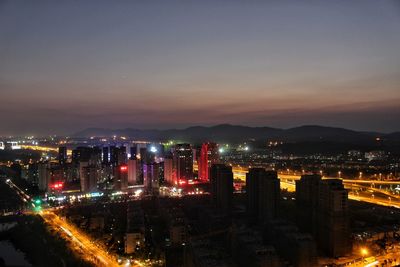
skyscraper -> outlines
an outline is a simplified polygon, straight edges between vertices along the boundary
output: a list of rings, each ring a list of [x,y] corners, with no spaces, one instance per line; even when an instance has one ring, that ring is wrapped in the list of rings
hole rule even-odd
[[[342,180],[336,179],[330,179],[322,180],[320,175],[303,175],[301,179],[296,182],[296,203],[298,214],[298,223],[301,230],[313,234],[317,242],[319,248],[329,256],[336,257],[345,255],[350,249],[348,210],[348,194],[343,185]]]
[[[85,180],[88,178],[86,168],[87,167],[89,166],[89,162],[87,161],[80,161],[79,164],[79,172],[80,184],[81,190],[82,192],[86,192],[88,191],[88,187],[87,186],[88,182]]]
[[[151,162],[153,163],[147,163],[143,165],[143,178],[145,190],[149,193],[157,193],[159,188],[159,163]]]
[[[81,161],[89,161],[91,153],[92,153],[92,148],[88,147],[76,147],[72,152],[72,161],[74,164],[78,164]]]
[[[126,146],[115,147],[117,146],[110,146],[110,163],[114,166],[120,165],[122,164],[126,164],[127,160]]]
[[[212,164],[215,164],[219,162],[219,159],[218,146],[216,143],[212,143],[208,142],[209,143],[203,143],[201,149],[200,154],[200,158],[198,166],[199,168],[199,179],[203,181],[209,181],[209,174]]]
[[[134,185],[137,183],[138,179],[138,162],[135,154],[135,157],[128,160],[127,169],[128,167],[128,185]]]
[[[114,168],[114,189],[117,190],[121,190],[123,191],[127,189],[128,187],[128,167],[126,164],[122,164],[115,167]]]
[[[137,149],[137,145],[135,144],[131,146],[130,149],[130,159],[136,159]]]
[[[193,152],[192,148],[190,144],[177,144],[174,149],[173,154],[174,171],[176,174],[176,178],[179,184],[187,183],[187,181],[193,179]]]
[[[47,191],[50,181],[50,169],[49,171],[50,164],[47,162],[40,162],[38,165],[38,184],[39,190],[43,191]]]
[[[211,193],[214,205],[219,213],[226,214],[230,214],[232,209],[233,185],[233,176],[232,167],[222,164],[214,164],[211,168],[210,175],[211,189]]]
[[[105,146],[105,147],[102,148],[102,163],[105,164],[109,163],[109,148]]]
[[[307,232],[313,234],[316,239],[317,235],[317,213],[318,203],[319,185],[322,179],[321,175],[315,174],[309,175],[302,175],[300,180],[296,180],[296,204],[297,208],[296,213],[297,221],[300,231]]]
[[[278,217],[279,206],[280,198],[280,182],[277,175],[277,171],[267,171],[263,168],[251,168],[246,176],[246,187],[247,209],[249,216],[255,219],[260,223],[263,224]]]
[[[174,185],[176,181],[174,181],[173,176],[173,159],[172,154],[167,154],[164,158],[164,180],[168,183],[172,185]]]
[[[118,148],[115,146],[110,146],[109,149],[109,160],[112,165],[115,166],[118,164]]]
[[[348,193],[343,184],[342,180],[338,179],[327,179],[321,181],[319,186],[318,203],[318,226],[317,241],[321,249],[331,257],[336,257],[343,256],[351,250],[351,246],[349,238],[350,234],[348,212]]]
[[[76,165],[83,161],[84,162],[89,162],[90,164],[94,164],[96,165],[101,163],[102,154],[102,150],[98,147],[78,147],[72,151],[72,162]]]
[[[81,191],[84,192],[92,192],[97,191],[97,183],[99,178],[99,174],[100,170],[95,166],[94,165],[90,165],[88,166],[82,166],[82,170],[80,179],[81,185]]]
[[[61,147],[59,147],[58,152],[58,160],[60,165],[65,165],[65,164],[67,160],[67,147],[63,146]]]

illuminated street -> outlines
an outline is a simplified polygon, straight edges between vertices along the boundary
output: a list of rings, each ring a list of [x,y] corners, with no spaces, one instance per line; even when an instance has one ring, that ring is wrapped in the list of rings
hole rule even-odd
[[[44,219],[47,224],[53,229],[59,233],[65,239],[70,241],[70,247],[88,261],[92,262],[98,266],[118,266],[116,257],[111,255],[103,248],[99,244],[95,244],[87,235],[75,227],[59,217],[55,213],[51,211],[46,210],[39,213]]]

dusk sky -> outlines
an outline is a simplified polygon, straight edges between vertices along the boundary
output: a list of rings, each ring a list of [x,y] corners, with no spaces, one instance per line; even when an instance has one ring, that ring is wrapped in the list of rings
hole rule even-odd
[[[234,0],[164,1],[8,1],[0,0],[0,135],[17,134],[70,134],[89,127],[118,128],[179,128],[195,125],[212,125],[222,123],[288,128],[308,124],[343,127],[358,130],[391,132],[400,130],[400,1],[371,0],[349,1],[242,1]]]

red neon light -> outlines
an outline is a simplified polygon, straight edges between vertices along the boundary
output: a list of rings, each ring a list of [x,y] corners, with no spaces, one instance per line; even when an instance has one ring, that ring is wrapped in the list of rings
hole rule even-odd
[[[63,187],[63,182],[57,182],[52,185],[50,187],[54,189],[62,189]]]
[[[182,185],[182,184],[186,184],[186,180],[179,180],[179,184]]]
[[[120,166],[120,171],[122,172],[126,172],[127,170],[127,166]]]

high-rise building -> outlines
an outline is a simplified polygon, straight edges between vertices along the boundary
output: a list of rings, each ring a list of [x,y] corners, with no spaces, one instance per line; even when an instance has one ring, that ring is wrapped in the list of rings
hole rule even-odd
[[[77,164],[81,161],[89,161],[91,153],[92,153],[92,148],[88,147],[78,147],[72,151],[72,159],[73,163]]]
[[[318,203],[319,185],[322,179],[321,175],[315,174],[301,176],[301,179],[296,181],[296,204],[297,208],[296,211],[297,223],[301,231],[311,233],[316,239],[317,233],[317,211]]]
[[[138,161],[135,156],[134,158],[129,159],[127,164],[128,172],[128,185],[133,185],[137,184],[138,180]]]
[[[136,154],[137,156],[137,145],[135,144],[131,146],[130,149],[130,159],[135,159],[137,158]]]
[[[39,190],[43,191],[47,191],[49,187],[50,179],[50,172],[49,168],[50,166],[48,162],[40,162],[38,165],[38,184]]]
[[[118,148],[117,159],[117,164],[119,165],[126,164],[127,162],[127,155],[126,148],[125,146],[121,146]]]
[[[59,147],[58,152],[58,160],[60,165],[65,165],[65,164],[67,160],[67,147],[63,146],[61,147]]]
[[[232,167],[222,164],[214,164],[211,168],[210,175],[211,189],[211,193],[214,205],[215,205],[218,212],[225,214],[230,214],[232,209],[233,187],[233,176]]]
[[[280,198],[280,181],[278,178],[276,171],[266,171],[264,175],[259,179],[259,211],[258,218],[260,223],[265,223],[269,221],[278,217]]]
[[[319,248],[329,256],[334,257],[342,256],[349,252],[350,248],[348,212],[348,194],[343,185],[342,180],[338,179],[330,179],[322,180],[320,175],[304,175],[300,180],[296,182],[296,204],[298,212],[298,223],[301,230],[312,234],[316,240]]]
[[[246,175],[246,189],[247,207],[248,215],[263,224],[278,217],[279,206],[280,198],[280,182],[277,176],[277,171],[267,171],[263,168],[251,168]]]
[[[164,179],[168,184],[175,185],[178,183],[176,182],[178,181],[174,180],[173,169],[173,158],[171,154],[170,155],[166,155],[164,158]]]
[[[143,165],[143,178],[145,190],[149,193],[157,193],[159,188],[159,174],[160,168],[159,163],[151,162],[153,163],[147,163]]]
[[[319,186],[318,214],[318,226],[317,241],[321,249],[331,257],[338,257],[343,256],[351,251],[351,246],[349,238],[350,234],[348,212],[348,193],[343,184],[343,181],[339,179],[327,179],[321,181]]]
[[[126,146],[115,147],[117,146],[110,146],[110,157],[109,157],[111,165],[115,166],[119,165],[126,164],[127,160]]]
[[[178,184],[184,184],[188,182],[186,181],[193,179],[193,152],[192,148],[190,144],[177,144],[174,149],[173,154],[174,172],[176,176],[176,180],[178,181]]]
[[[105,164],[109,163],[109,148],[105,146],[105,147],[102,148],[102,163]]]
[[[88,189],[86,185],[89,184],[84,180],[88,178],[86,171],[86,169],[85,168],[89,166],[89,162],[87,161],[80,161],[79,164],[79,173],[80,183],[81,191],[84,192]]]
[[[98,167],[93,165],[86,165],[84,162],[81,167],[81,178],[80,176],[81,191],[86,193],[87,192],[92,192],[97,191],[97,184],[99,177],[99,175],[100,171]]]
[[[209,174],[212,164],[215,164],[219,162],[219,159],[218,146],[216,143],[212,143],[208,142],[209,143],[203,143],[201,148],[200,157],[198,165],[198,171],[199,169],[198,175],[200,180],[205,181],[209,181]]]
[[[145,147],[140,147],[139,151],[139,155],[142,162],[146,162],[147,160],[147,148]]]
[[[115,167],[114,168],[114,189],[117,190],[121,190],[123,191],[127,189],[128,187],[128,167],[126,164],[122,164]]]
[[[111,165],[115,166],[118,165],[118,148],[115,146],[110,146],[109,149],[109,160],[111,164]]]
[[[301,267],[314,267],[318,266],[316,245],[314,240],[310,234],[306,233],[301,233],[295,225],[287,221],[279,219],[270,221],[265,225],[264,236],[264,241],[266,244],[273,245],[277,249],[280,256],[291,264],[288,266]]]
[[[102,150],[98,147],[78,147],[72,151],[72,161],[74,165],[78,165],[80,161],[81,162],[90,162],[90,164],[92,164],[97,165],[101,163],[102,154]]]

